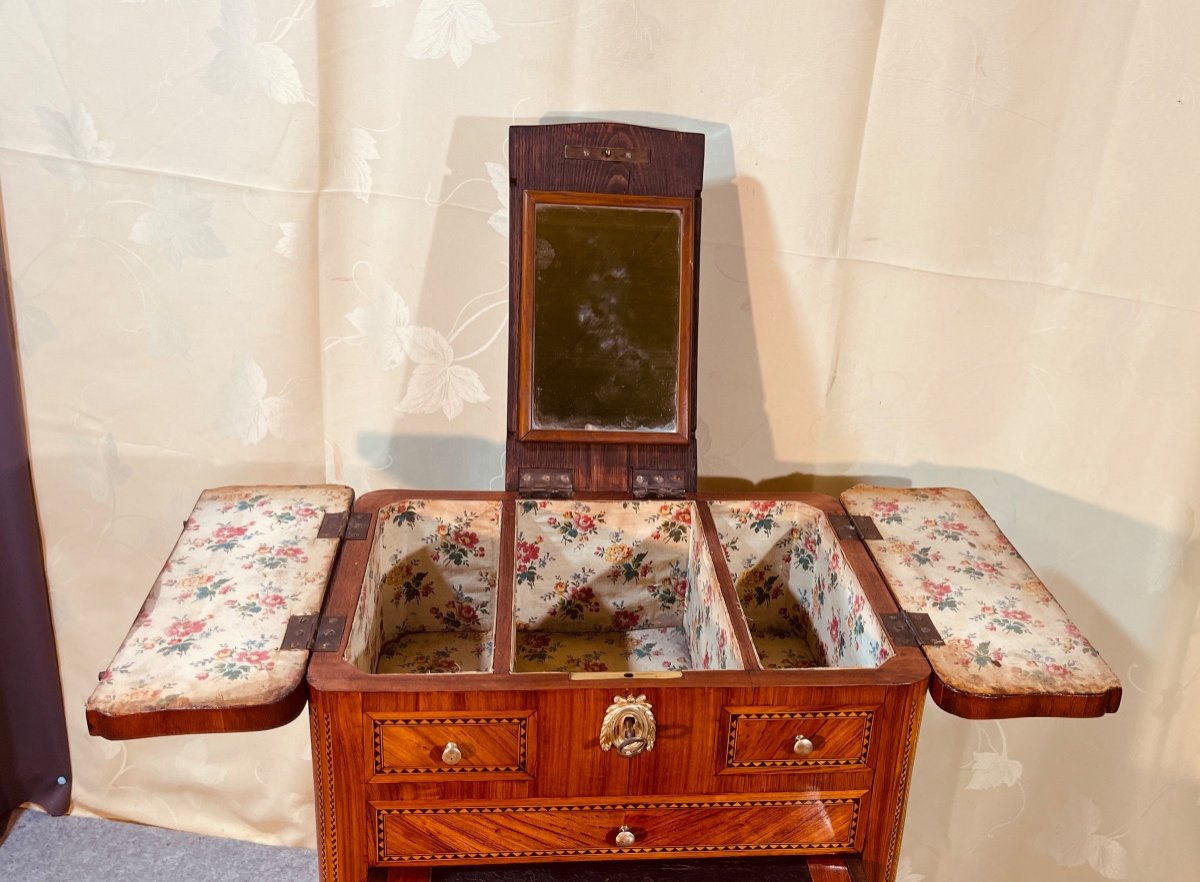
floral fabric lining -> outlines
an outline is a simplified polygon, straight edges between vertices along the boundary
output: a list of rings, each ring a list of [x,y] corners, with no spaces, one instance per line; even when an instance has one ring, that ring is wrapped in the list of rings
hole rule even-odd
[[[1119,681],[971,493],[956,489],[895,489],[859,485],[841,496],[851,514],[871,517],[883,538],[867,544],[903,609],[929,614],[947,645],[924,648],[938,675],[948,685],[962,691],[983,694],[1036,693],[1040,692],[1096,694],[1119,686]]]
[[[289,694],[304,676],[309,654],[279,649],[290,616],[319,613],[339,540],[316,538],[324,514],[346,512],[354,495],[349,488],[327,485],[310,486],[227,487],[203,491],[130,631],[88,701],[88,709],[114,715],[187,708],[225,708],[271,703]]]
[[[493,650],[493,644],[490,632],[476,631],[441,631],[437,632],[412,632],[403,634],[383,644],[375,669],[375,673],[453,673],[486,671],[490,669]]]
[[[367,672],[458,672],[491,670],[500,533],[500,502],[418,499],[401,502],[381,508],[345,657]],[[443,639],[439,650],[436,637],[421,635],[437,635]]]
[[[515,587],[515,618],[519,630],[592,631],[621,631],[642,628],[680,627],[687,589],[689,543],[694,506],[690,503],[539,501],[519,501]]]
[[[688,637],[688,644],[695,667],[702,670],[719,670],[742,669],[744,665],[733,630],[730,612],[721,593],[710,550],[701,530],[692,530],[690,543],[691,577],[689,584],[684,627]]]
[[[766,669],[790,669],[826,666],[823,652],[815,654],[810,644],[793,633],[760,630],[753,633],[753,641],[761,663]]]
[[[816,667],[876,667],[892,656],[894,651],[856,576],[841,556],[841,547],[825,515],[819,509],[797,502],[775,501],[710,502],[720,541],[762,664],[768,668]]]
[[[516,670],[617,670],[621,671],[740,668],[741,664],[731,626],[700,531],[693,528],[696,504],[689,502],[593,502],[540,500],[519,502],[514,597],[517,644]]]
[[[703,532],[695,527],[696,503],[686,502],[519,500],[514,569],[515,671],[737,670],[744,665]],[[499,502],[408,500],[381,511],[358,611],[352,626],[348,657],[364,670],[384,672],[490,671],[499,550]],[[766,667],[877,666],[893,651],[822,512],[807,505],[785,502],[712,503],[723,547],[763,663]],[[484,637],[448,637],[443,643],[419,635],[481,632]]]
[[[640,629],[620,632],[606,631],[573,632],[518,631],[515,649],[514,670],[518,672],[592,672],[619,671],[639,672],[687,670],[693,667],[691,652],[685,630],[679,627]]]

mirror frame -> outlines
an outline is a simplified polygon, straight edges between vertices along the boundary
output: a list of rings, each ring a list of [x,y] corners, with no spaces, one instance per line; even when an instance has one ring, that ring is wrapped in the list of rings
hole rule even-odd
[[[694,280],[694,200],[690,198],[575,192],[526,190],[521,209],[521,282],[518,339],[518,440],[523,441],[605,443],[616,444],[688,444],[690,439],[691,387],[689,374],[692,363]],[[533,423],[533,400],[534,322],[536,291],[536,208],[547,204],[588,207],[672,210],[680,213],[679,309],[674,430],[666,431],[569,428],[538,428]]]

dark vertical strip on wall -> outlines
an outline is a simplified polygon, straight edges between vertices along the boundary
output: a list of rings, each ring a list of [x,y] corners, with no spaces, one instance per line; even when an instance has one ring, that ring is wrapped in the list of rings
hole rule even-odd
[[[65,813],[70,803],[71,774],[59,669],[53,633],[40,530],[34,496],[19,373],[13,301],[2,209],[0,200],[0,819],[25,802],[33,802],[56,816]]]

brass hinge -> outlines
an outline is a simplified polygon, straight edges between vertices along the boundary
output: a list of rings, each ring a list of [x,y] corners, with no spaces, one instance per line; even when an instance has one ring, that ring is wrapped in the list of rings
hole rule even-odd
[[[598,146],[577,146],[569,145],[564,147],[564,159],[581,159],[643,164],[650,162],[650,151],[643,148],[610,147]]]
[[[828,519],[838,538],[843,539],[878,540],[882,539],[881,534],[871,518],[866,516],[830,515]]]
[[[570,498],[573,494],[573,477],[570,469],[521,469],[518,478],[518,495],[545,498]]]
[[[899,646],[943,646],[945,642],[928,614],[902,611],[897,613],[881,615],[885,628],[895,644]]]
[[[641,499],[651,498],[668,499],[679,499],[685,496],[685,472],[681,470],[654,470],[634,469],[631,473],[631,490],[634,498]]]
[[[289,620],[280,648],[285,651],[336,651],[339,647],[344,633],[346,622],[346,616],[326,616],[319,619],[317,615],[292,615]]]

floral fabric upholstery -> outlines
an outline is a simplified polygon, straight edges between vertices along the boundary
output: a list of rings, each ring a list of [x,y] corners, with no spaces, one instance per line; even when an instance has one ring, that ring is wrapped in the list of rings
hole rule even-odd
[[[518,630],[549,628],[558,631],[614,631],[681,626],[687,586],[687,568],[694,507],[692,503],[624,502],[585,502],[566,500],[540,500],[519,502],[516,557],[515,614]]]
[[[760,629],[752,632],[752,638],[761,663],[767,669],[786,669],[820,667],[826,667],[824,652],[816,642],[817,650],[812,649],[814,644],[807,639],[810,635],[815,641],[815,634],[792,633],[781,631],[769,631]]]
[[[929,614],[947,645],[924,648],[940,679],[953,688],[982,695],[1044,692],[1094,694],[1119,686],[1119,681],[971,493],[956,489],[903,489],[857,486],[841,496],[851,514],[871,517],[883,538],[867,544],[902,608]]]
[[[518,670],[659,670],[740,667],[736,643],[699,530],[693,529],[696,515],[694,502],[582,501],[540,500],[519,502],[514,595]]]
[[[622,671],[639,672],[687,670],[692,668],[692,656],[685,631],[681,628],[637,629],[623,632],[605,631],[518,631],[516,637],[514,670],[518,672],[589,672]]]
[[[690,556],[691,564],[687,603],[684,615],[688,645],[695,668],[702,670],[718,670],[741,669],[744,665],[732,627],[730,612],[721,593],[709,547],[700,529],[692,531]]]
[[[88,710],[115,715],[183,708],[228,708],[274,702],[298,686],[305,673],[309,653],[279,649],[290,616],[319,613],[339,540],[316,538],[324,514],[346,512],[354,495],[348,487],[324,486],[224,487],[203,492],[124,642],[88,701]]]
[[[893,655],[892,645],[856,577],[842,557],[840,544],[823,511],[803,503],[782,501],[735,501],[709,503],[721,543],[762,664],[770,668],[825,666],[838,667],[876,667]]]
[[[347,649],[347,658],[367,672],[458,672],[491,670],[500,532],[500,503],[496,501],[416,499],[381,508]]]
[[[403,634],[383,644],[375,669],[375,673],[454,673],[486,671],[490,669],[493,652],[493,641],[491,631],[462,631],[412,632]]]

